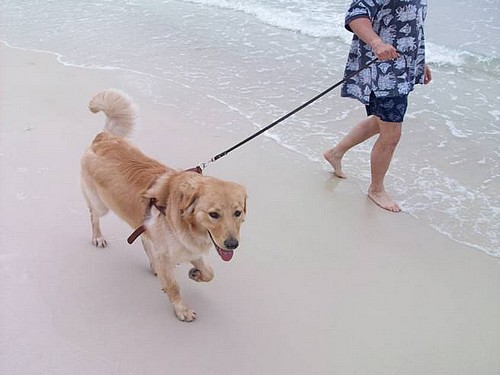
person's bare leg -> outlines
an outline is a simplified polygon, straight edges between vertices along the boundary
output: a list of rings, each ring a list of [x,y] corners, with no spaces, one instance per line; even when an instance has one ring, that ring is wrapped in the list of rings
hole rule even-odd
[[[341,178],[346,178],[345,174],[342,170],[341,161],[345,153],[351,148],[361,143],[370,138],[379,132],[379,124],[377,118],[374,116],[369,116],[358,124],[334,147],[324,152],[323,156],[330,164],[333,168],[335,175]]]
[[[371,156],[371,171],[372,179],[371,184],[368,190],[368,195],[376,204],[385,209],[392,212],[401,212],[400,208],[387,193],[384,186],[384,179],[387,172],[395,149],[401,136],[402,123],[388,123],[376,118],[379,124],[380,134],[372,149]]]

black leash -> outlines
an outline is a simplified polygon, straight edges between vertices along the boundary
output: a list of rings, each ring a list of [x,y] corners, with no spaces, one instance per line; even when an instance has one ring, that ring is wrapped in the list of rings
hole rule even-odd
[[[369,62],[361,68],[354,72],[349,75],[342,80],[333,85],[311,99],[275,121],[264,128],[260,130],[243,140],[237,144],[213,157],[208,161],[190,170],[196,171],[200,174],[202,170],[204,170],[207,165],[225,156],[237,148],[241,146],[285,120],[301,110],[308,106],[322,97],[348,80],[355,76],[378,60],[377,57]]]

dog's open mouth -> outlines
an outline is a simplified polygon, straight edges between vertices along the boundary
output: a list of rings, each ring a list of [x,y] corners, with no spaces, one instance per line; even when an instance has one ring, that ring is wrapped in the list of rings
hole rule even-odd
[[[234,251],[232,250],[226,250],[218,246],[214,240],[210,232],[211,231],[208,231],[210,238],[211,239],[213,244],[219,255],[222,259],[223,260],[227,262],[231,260],[234,254]]]
[[[222,259],[227,262],[231,260],[233,256],[234,252],[235,251],[229,250],[225,250],[215,245],[217,251]]]

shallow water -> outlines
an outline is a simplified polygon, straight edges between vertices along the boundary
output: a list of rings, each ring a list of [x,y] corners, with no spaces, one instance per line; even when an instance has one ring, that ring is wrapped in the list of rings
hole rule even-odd
[[[303,0],[194,0],[68,1],[4,1],[0,5],[0,39],[15,47],[56,52],[62,63],[88,67],[122,69],[128,71],[136,86],[150,95],[154,101],[184,111],[185,103],[170,94],[172,85],[181,88],[187,98],[193,92],[203,105],[192,102],[187,115],[192,123],[240,134],[243,138],[275,120],[341,79],[351,35],[343,29],[343,16],[349,1]],[[410,98],[409,114],[404,126],[404,135],[388,174],[387,187],[404,210],[453,239],[470,245],[496,256],[500,256],[500,91],[500,22],[497,16],[500,4],[497,0],[461,1],[441,0],[430,2],[427,23],[427,57],[434,74],[434,84],[417,88]],[[321,156],[322,152],[338,141],[364,114],[364,110],[356,101],[340,98],[337,90],[265,134],[284,147],[301,155],[316,168],[328,169]],[[371,142],[349,151],[344,162],[346,171],[365,190],[369,181],[369,154]],[[210,112],[201,112],[200,108],[213,108]]]

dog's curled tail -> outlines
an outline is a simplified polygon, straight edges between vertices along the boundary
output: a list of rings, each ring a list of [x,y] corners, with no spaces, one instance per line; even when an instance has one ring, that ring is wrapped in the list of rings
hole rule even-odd
[[[123,137],[129,136],[133,129],[139,113],[137,107],[129,96],[120,90],[114,89],[107,89],[95,95],[89,103],[90,112],[97,113],[101,111],[105,113],[106,117],[105,131],[106,131],[116,136]]]

